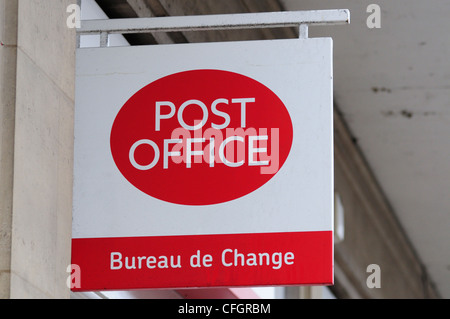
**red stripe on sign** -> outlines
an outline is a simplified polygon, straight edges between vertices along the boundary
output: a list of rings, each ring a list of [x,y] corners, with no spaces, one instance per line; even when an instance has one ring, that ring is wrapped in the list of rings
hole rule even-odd
[[[198,287],[275,285],[333,284],[333,231],[238,234],[174,236],[105,238],[86,238],[72,239],[72,264],[78,265],[72,276],[73,291],[93,290]]]

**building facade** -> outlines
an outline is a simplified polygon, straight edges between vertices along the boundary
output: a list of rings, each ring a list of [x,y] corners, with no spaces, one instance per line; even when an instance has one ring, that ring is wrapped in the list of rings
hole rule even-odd
[[[78,2],[71,0],[0,0],[0,277],[0,298],[70,298],[71,294],[67,284],[71,247],[75,78],[75,59],[78,40],[76,29],[67,27],[68,6]],[[334,119],[335,183],[336,197],[343,212],[344,235],[335,240],[335,285],[329,288],[336,298],[436,298],[440,297],[415,251],[398,221],[382,190],[373,175],[339,111],[339,105],[335,105]],[[109,18],[216,14],[273,11],[286,10],[278,0],[259,1],[243,0],[224,1],[126,0],[117,1],[97,0],[99,6]],[[296,37],[296,30],[288,28],[273,29],[129,35],[125,38],[130,45],[284,38]],[[305,298],[320,297],[312,287],[288,287],[282,295],[288,298]],[[151,296],[183,297],[190,293],[184,291],[166,291]],[[381,270],[381,285],[371,285],[376,270]]]

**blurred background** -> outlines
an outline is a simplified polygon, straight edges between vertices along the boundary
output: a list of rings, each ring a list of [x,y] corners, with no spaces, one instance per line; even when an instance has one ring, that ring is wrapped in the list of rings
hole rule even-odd
[[[99,47],[99,35],[76,37],[76,30],[66,28],[67,6],[77,1],[37,1],[0,0],[0,189],[1,193],[0,214],[0,297],[145,298],[247,297],[278,298],[450,298],[450,70],[450,18],[450,2],[443,0],[381,0],[377,1],[323,0],[87,0],[79,1],[82,20],[188,15],[332,9],[350,9],[350,25],[309,27],[309,37],[332,37],[334,45],[335,221],[335,285],[328,287],[278,287],[202,290],[161,290],[157,291],[70,293],[65,284],[70,257],[71,201],[73,141],[73,120],[75,56],[76,47]],[[225,31],[154,33],[109,36],[109,46],[152,45],[174,43],[291,38],[299,37],[295,28]]]

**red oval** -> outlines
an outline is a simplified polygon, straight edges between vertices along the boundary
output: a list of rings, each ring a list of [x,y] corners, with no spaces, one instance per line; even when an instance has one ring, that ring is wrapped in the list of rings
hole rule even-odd
[[[120,172],[130,183],[143,192],[155,198],[172,203],[187,205],[209,205],[230,201],[251,193],[269,181],[278,171],[287,159],[291,148],[293,136],[292,123],[288,112],[280,98],[264,85],[249,77],[228,71],[216,70],[193,70],[173,74],[156,80],[140,90],[129,99],[117,114],[111,130],[110,143],[113,158]],[[208,155],[214,152],[214,158]]]

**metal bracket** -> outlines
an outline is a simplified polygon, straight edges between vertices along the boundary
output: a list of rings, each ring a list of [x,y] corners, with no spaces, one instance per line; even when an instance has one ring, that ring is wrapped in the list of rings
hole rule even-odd
[[[337,25],[350,23],[350,13],[348,9],[338,9],[336,10],[296,11],[268,12],[262,13],[227,14],[217,15],[183,16],[177,16],[123,19],[93,20],[84,20],[78,32],[79,35],[94,34],[101,34],[101,46],[107,46],[109,34],[122,34],[137,33],[160,32],[193,31],[240,29],[264,28],[287,27],[297,27],[299,30],[299,38],[308,38],[308,26],[313,25]]]

